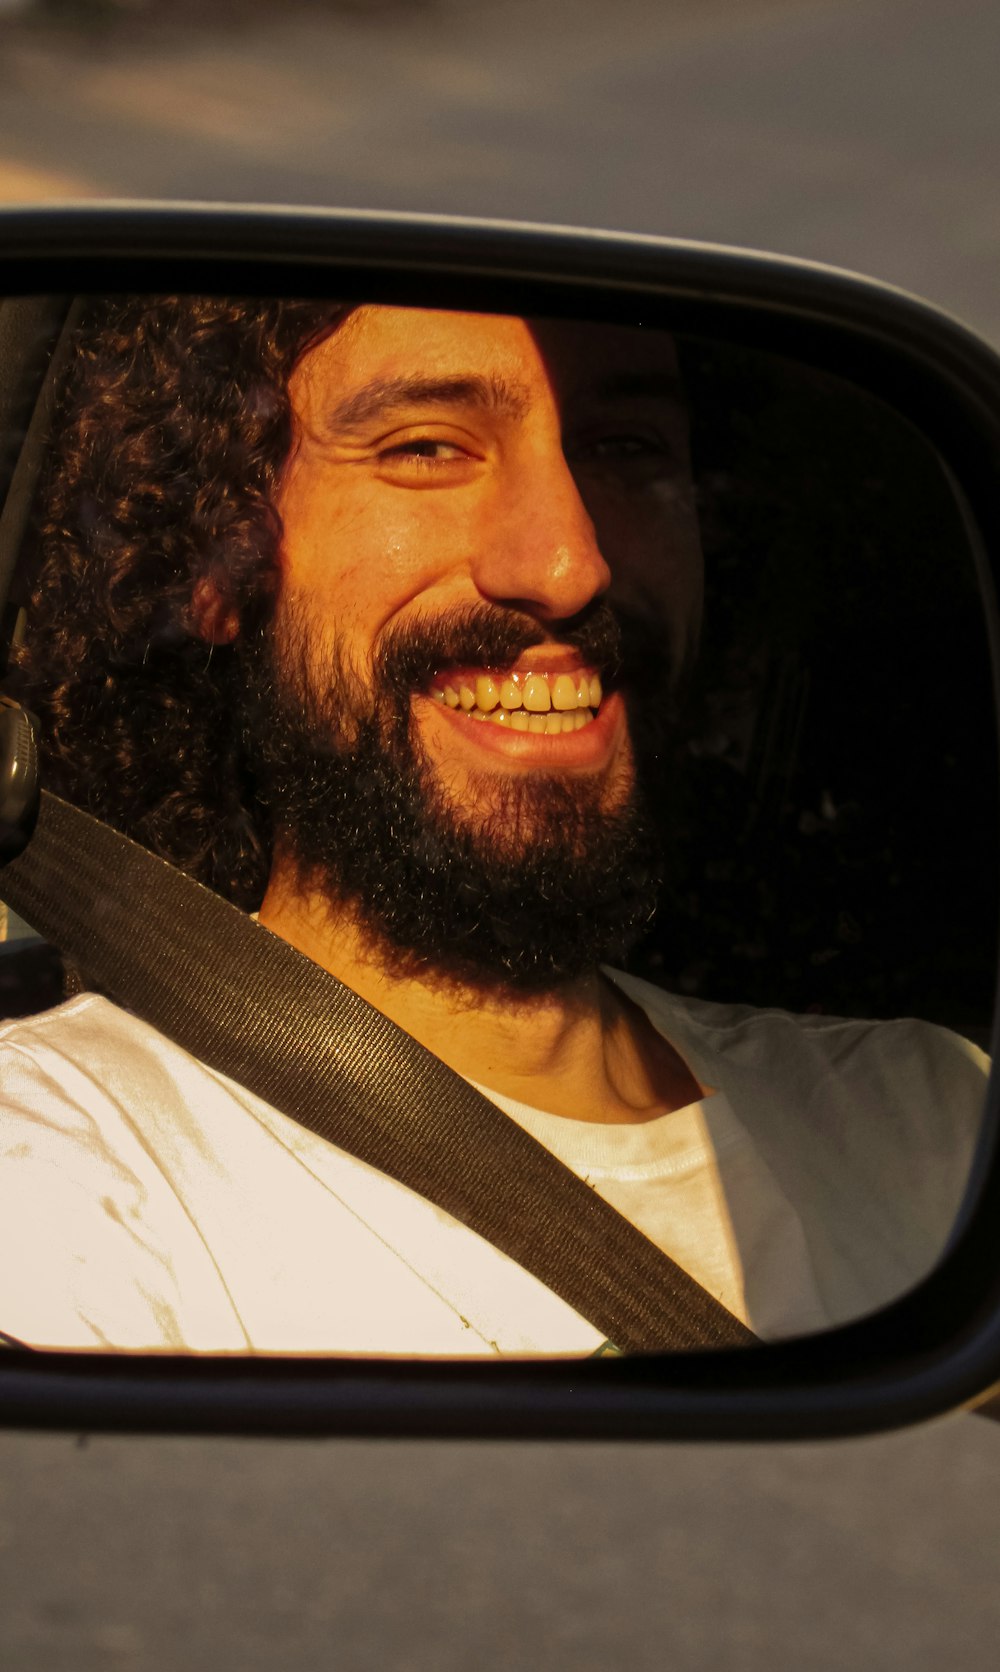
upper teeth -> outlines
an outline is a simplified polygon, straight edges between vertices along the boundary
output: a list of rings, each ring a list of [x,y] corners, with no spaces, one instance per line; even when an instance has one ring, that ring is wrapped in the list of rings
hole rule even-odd
[[[577,674],[562,673],[552,677],[538,673],[506,675],[498,678],[485,674],[479,675],[472,684],[463,680],[432,689],[432,697],[452,707],[486,715],[498,709],[509,711],[525,710],[530,714],[545,714],[552,710],[564,713],[580,709],[596,710],[603,696],[599,677],[581,672]]]

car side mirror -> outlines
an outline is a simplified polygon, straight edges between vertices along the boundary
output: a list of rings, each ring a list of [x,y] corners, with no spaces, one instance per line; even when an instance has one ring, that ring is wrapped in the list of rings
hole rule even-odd
[[[997,969],[997,560],[1000,361],[966,330],[910,297],[822,267],[671,241],[323,211],[109,209],[7,212],[0,282],[6,507],[0,518],[10,751],[0,898],[39,938],[0,952],[0,1065],[10,1201],[0,1293],[0,1422],[62,1426],[428,1434],[795,1438],[887,1428],[985,1398],[1000,1379],[997,1099],[988,1071]],[[605,1079],[521,1068],[520,1043],[557,1004],[586,1018]],[[42,810],[25,788],[26,711],[39,744]],[[679,1275],[680,1312],[629,1306]],[[149,1072],[127,1089],[137,1039]]]

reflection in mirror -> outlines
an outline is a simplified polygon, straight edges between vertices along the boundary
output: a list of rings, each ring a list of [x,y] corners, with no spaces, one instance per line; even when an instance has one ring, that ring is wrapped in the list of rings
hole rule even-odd
[[[988,656],[969,544],[943,469],[929,444],[893,410],[841,379],[755,350],[640,328],[317,302],[129,298],[74,304],[42,394],[47,443],[8,618],[17,624],[8,685],[39,718],[46,783],[216,890],[361,994],[475,1086],[764,1341],[809,1334],[870,1313],[910,1290],[941,1258],[961,1205],[981,1121],[995,962],[996,768]],[[2,1115],[0,1331],[33,1347],[440,1356],[597,1355],[618,1345],[536,1276],[435,1204],[314,1134],[140,1021],[10,915],[0,962]]]

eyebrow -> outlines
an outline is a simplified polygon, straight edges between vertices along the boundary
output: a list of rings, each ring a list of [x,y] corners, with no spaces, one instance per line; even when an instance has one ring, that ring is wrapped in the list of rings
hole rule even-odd
[[[350,429],[405,407],[451,404],[476,407],[504,417],[522,418],[530,405],[527,391],[521,386],[500,377],[472,374],[443,378],[404,378],[375,380],[364,386],[335,407],[330,415],[330,427],[336,429]]]

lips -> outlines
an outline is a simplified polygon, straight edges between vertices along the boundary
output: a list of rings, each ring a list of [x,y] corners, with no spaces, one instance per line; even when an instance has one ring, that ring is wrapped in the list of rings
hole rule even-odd
[[[580,666],[574,668],[548,669],[541,668],[501,670],[451,668],[435,676],[428,692],[432,699],[471,720],[525,732],[550,735],[564,734],[579,730],[593,722],[603,697],[600,676],[591,668]]]

